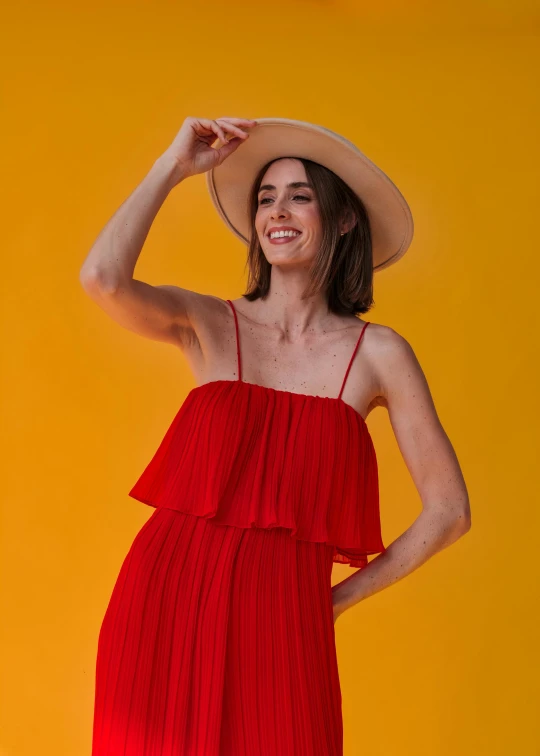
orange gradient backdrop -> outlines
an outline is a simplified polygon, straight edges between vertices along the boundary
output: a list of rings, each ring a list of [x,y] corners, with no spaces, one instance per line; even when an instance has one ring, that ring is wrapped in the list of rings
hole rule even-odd
[[[0,709],[0,756],[82,756],[90,753],[96,648],[100,624],[120,566],[135,535],[153,510],[126,495],[158,444],[194,380],[181,353],[166,344],[145,340],[115,324],[86,296],[79,282],[79,268],[102,227],[167,147],[186,116],[279,116],[315,122],[342,133],[386,171],[407,198],[416,223],[413,244],[401,262],[375,275],[375,306],[364,318],[393,327],[411,343],[426,374],[442,422],[456,450],[470,492],[472,531],[405,579],[348,610],[336,623],[345,734],[345,756],[532,756],[540,751],[534,720],[539,708],[538,680],[538,340],[539,10],[532,2],[384,2],[368,6],[354,0],[253,3],[111,2],[12,3],[2,31],[3,72],[2,395],[2,699]],[[155,220],[136,269],[136,277],[153,284],[172,284],[234,300],[243,293],[245,249],[213,211],[202,174],[176,186]],[[383,537],[389,544],[418,516],[422,505],[399,452],[385,409],[377,409],[367,419],[378,453]],[[351,568],[335,565],[333,583],[351,574]]]

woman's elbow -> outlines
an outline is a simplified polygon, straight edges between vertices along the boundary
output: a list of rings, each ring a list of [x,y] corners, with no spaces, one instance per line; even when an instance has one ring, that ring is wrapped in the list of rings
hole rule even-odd
[[[471,514],[470,505],[468,499],[467,499],[466,503],[460,510],[457,514],[454,521],[454,528],[458,538],[464,535],[471,529]]]
[[[466,514],[459,518],[458,523],[459,529],[462,535],[468,532],[471,528],[471,518],[470,514]]]

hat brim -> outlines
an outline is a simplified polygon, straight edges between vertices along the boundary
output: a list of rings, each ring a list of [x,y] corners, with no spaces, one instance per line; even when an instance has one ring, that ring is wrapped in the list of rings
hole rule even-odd
[[[268,161],[285,157],[302,157],[318,163],[332,170],[356,193],[365,205],[371,227],[374,270],[380,270],[394,263],[404,255],[411,243],[414,229],[411,211],[401,192],[388,176],[353,144],[342,136],[324,127],[306,122],[280,118],[259,118],[249,137],[218,166],[206,172],[206,182],[212,200],[220,216],[232,232],[245,244],[249,244],[250,227],[249,210],[249,194],[257,173]]]

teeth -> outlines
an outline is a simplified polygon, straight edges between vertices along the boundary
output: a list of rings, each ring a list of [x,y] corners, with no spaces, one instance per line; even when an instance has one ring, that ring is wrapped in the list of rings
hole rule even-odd
[[[273,232],[270,234],[270,238],[279,238],[287,236],[299,236],[300,234],[299,232],[291,231],[282,231],[278,232]]]

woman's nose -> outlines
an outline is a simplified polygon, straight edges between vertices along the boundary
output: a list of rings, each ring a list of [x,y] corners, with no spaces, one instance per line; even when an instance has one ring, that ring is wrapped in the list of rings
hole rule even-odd
[[[277,201],[272,205],[271,216],[276,217],[286,215],[287,213],[285,205],[281,201]]]

